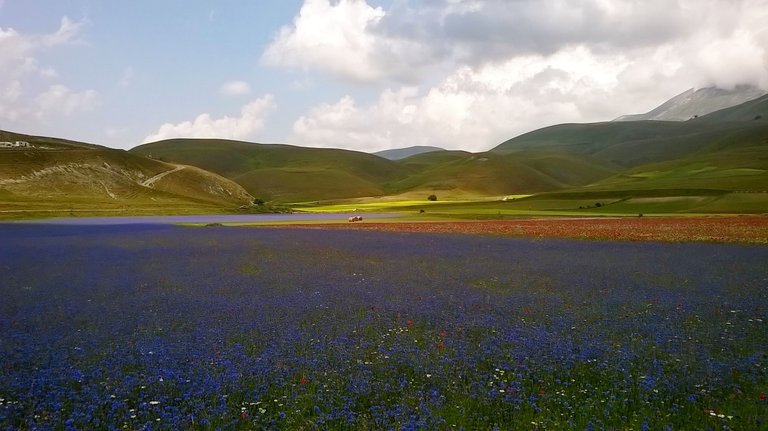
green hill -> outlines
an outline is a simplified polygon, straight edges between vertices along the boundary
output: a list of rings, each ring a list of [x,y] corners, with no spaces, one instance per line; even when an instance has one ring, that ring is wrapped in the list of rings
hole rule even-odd
[[[457,190],[488,196],[548,191],[589,184],[594,181],[611,176],[616,172],[612,166],[592,160],[587,156],[563,154],[555,152],[530,150],[503,154],[489,152],[476,154],[459,151],[428,153],[404,159],[402,163],[412,168],[414,172],[405,179],[394,184],[394,188],[401,190],[421,189],[434,191]]]
[[[694,121],[701,122],[745,121],[751,121],[768,120],[768,95],[749,101],[731,108],[720,110],[698,118]]]
[[[174,139],[144,145],[134,148],[131,152],[156,159],[196,166],[214,172],[238,182],[252,195],[263,199],[287,202],[301,200],[314,200],[347,197],[373,196],[387,194],[386,184],[407,175],[407,169],[393,161],[365,153],[338,149],[310,148],[273,144],[258,144],[236,141],[212,139]]]
[[[582,185],[611,176],[617,172],[613,165],[595,160],[586,155],[563,154],[550,151],[518,151],[513,154],[481,153],[475,154],[463,151],[440,151],[423,153],[397,161],[388,160],[365,153],[334,149],[305,148],[286,145],[256,144],[235,141],[200,139],[174,139],[140,146],[130,151],[157,159],[198,166],[225,176],[240,184],[253,195],[264,199],[291,202],[381,196],[414,192],[427,193],[439,192],[443,196],[495,196],[553,190]]]
[[[178,139],[143,145],[130,151],[161,160],[195,166],[218,173],[240,184],[255,197],[283,202],[299,202],[399,195],[415,196],[435,193],[443,197],[470,198],[549,192],[607,192],[624,190],[647,191],[658,189],[674,191],[685,190],[754,191],[766,189],[768,165],[765,160],[768,143],[768,117],[760,117],[768,101],[768,96],[685,122],[637,121],[556,125],[531,132],[509,140],[488,152],[444,151],[428,152],[393,161],[360,152],[204,139]]]
[[[717,212],[727,208],[756,212],[768,209],[768,153],[768,96],[684,122],[636,121],[554,125],[516,137],[483,154],[460,151],[432,151],[394,160],[356,151],[210,139],[174,139],[142,145],[127,152],[78,142],[0,132],[0,142],[30,141],[31,147],[0,148],[0,211],[21,208],[98,208],[115,210],[128,208],[155,211],[189,208],[222,212],[250,202],[254,198],[284,203],[353,200],[360,202],[373,198],[417,200],[433,193],[442,199],[483,200],[484,212],[489,198],[511,195],[537,195],[504,203],[506,209],[582,211],[641,210],[644,206],[661,210]]]
[[[124,151],[88,144],[52,138],[31,136],[1,131],[0,142],[25,142],[30,146],[0,149],[0,214],[9,215],[21,212],[43,213],[61,211],[82,212],[86,211],[141,212],[189,212],[235,210],[242,205],[249,204],[253,199],[242,187],[227,179],[192,166],[181,166],[150,159]]]
[[[764,97],[753,101],[686,122],[656,122],[648,121],[558,125],[532,132],[507,141],[491,151],[506,154],[521,150],[542,149],[569,154],[588,155],[597,161],[623,166],[623,171],[612,177],[600,180],[589,187],[593,189],[650,188],[712,188],[728,190],[763,190],[768,181],[763,171],[768,169],[768,117],[759,117],[768,104],[768,98]]]

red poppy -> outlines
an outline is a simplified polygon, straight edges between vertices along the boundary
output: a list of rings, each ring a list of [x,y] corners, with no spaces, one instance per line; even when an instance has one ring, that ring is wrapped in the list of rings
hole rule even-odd
[[[309,381],[305,375],[302,375],[302,376],[299,383],[302,385],[304,385],[308,384]]]
[[[758,395],[758,399],[762,401],[766,401],[764,400],[768,399],[768,395],[765,394],[767,393],[761,393]]]
[[[541,388],[538,392],[539,395],[544,395],[545,393],[546,392],[542,389]]]
[[[409,327],[413,326],[414,322],[411,320],[407,320],[406,323],[407,326]]]
[[[439,336],[444,338],[445,337],[447,336],[447,332],[445,330],[441,330],[443,331],[440,331]]]
[[[440,350],[444,348],[445,348],[444,342],[442,340],[438,342],[437,341],[436,347]]]
[[[243,420],[247,420],[249,419],[249,415],[247,411],[242,411],[240,415],[241,419]]]

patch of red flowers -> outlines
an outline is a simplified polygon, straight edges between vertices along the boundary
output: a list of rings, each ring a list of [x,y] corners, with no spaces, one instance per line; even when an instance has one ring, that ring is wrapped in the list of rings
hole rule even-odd
[[[719,216],[717,217],[653,217],[551,218],[485,221],[422,222],[347,224],[291,225],[279,227],[313,228],[327,229],[336,228],[415,232],[481,234],[539,238],[550,237],[597,240],[636,241],[744,243],[768,244],[768,216]]]

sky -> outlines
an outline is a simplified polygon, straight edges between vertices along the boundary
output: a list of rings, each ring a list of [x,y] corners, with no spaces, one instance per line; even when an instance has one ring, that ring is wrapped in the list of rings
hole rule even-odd
[[[475,151],[485,151],[512,137],[557,123],[605,121],[625,114],[646,112],[691,87],[751,85],[768,90],[768,0],[163,0],[104,1],[100,0],[0,0],[0,129],[38,135],[54,136],[126,149],[148,142],[176,137],[225,138],[255,142],[374,151],[420,145]]]

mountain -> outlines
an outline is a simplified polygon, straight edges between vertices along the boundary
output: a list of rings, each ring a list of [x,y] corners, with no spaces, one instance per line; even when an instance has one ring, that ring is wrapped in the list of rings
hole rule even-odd
[[[61,210],[88,211],[92,210],[178,212],[222,211],[248,204],[254,200],[241,186],[227,179],[196,167],[165,163],[123,151],[79,142],[0,131],[0,211],[38,210],[43,211]]]
[[[391,160],[401,160],[416,155],[431,152],[442,151],[446,151],[445,149],[432,146],[413,146],[411,147],[403,148],[386,150],[373,153],[375,155]]]
[[[674,97],[648,113],[642,114],[625,115],[618,118],[613,121],[643,121],[648,120],[671,121],[684,121],[720,110],[732,107],[768,94],[765,90],[749,86],[738,86],[731,90],[714,87],[703,88],[698,90],[690,89]]]
[[[518,152],[547,150],[563,154],[586,155],[601,163],[611,163],[623,167],[616,175],[599,180],[588,186],[592,190],[671,189],[702,188],[737,191],[762,191],[768,189],[768,95],[685,122],[639,121],[556,125],[531,132],[509,140],[494,148],[492,152],[513,155]]]

